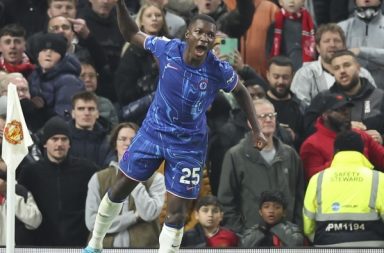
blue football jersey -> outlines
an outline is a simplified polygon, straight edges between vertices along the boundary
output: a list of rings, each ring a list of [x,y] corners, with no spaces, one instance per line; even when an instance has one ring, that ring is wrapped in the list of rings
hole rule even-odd
[[[218,91],[222,89],[227,92],[231,91],[236,85],[238,81],[238,76],[229,63],[219,60],[210,51],[205,61],[198,67],[189,66],[183,60],[183,53],[186,47],[186,43],[176,39],[170,40],[166,38],[150,36],[145,41],[144,48],[152,52],[158,62],[160,71],[156,94],[141,128],[156,144],[163,146],[178,146],[188,144],[192,147],[204,147],[206,144],[206,138],[207,132],[205,112],[213,101]]]

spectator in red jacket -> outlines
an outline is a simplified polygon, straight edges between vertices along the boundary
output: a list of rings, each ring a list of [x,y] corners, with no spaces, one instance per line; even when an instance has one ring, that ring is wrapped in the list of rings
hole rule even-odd
[[[323,170],[329,166],[334,154],[333,144],[337,134],[342,131],[351,129],[351,108],[352,104],[341,94],[332,93],[325,96],[322,105],[321,114],[317,119],[315,126],[317,131],[306,139],[302,145],[300,151],[300,156],[303,162],[305,175],[307,182],[316,173]],[[364,142],[364,154],[375,167],[377,169],[384,170],[384,147],[375,141],[371,136],[360,130],[356,129],[352,129],[360,134]]]

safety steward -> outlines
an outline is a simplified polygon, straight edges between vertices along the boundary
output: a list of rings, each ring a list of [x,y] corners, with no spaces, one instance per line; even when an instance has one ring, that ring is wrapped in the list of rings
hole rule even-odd
[[[352,131],[346,131],[339,134],[336,138],[334,144],[335,155],[330,167],[316,174],[311,178],[305,195],[303,215],[304,223],[304,233],[313,242],[315,246],[324,247],[384,247],[384,174],[378,171],[374,170],[372,165],[363,154],[364,146],[363,142],[359,134]]]

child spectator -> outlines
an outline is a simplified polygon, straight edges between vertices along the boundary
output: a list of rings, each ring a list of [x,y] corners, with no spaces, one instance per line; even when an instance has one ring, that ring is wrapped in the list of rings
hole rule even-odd
[[[309,62],[316,59],[314,29],[314,24],[311,15],[304,7],[304,0],[297,0],[293,1],[287,0],[278,0],[282,8],[275,15],[275,22],[270,26],[267,37],[267,50],[270,54],[270,57],[281,55],[289,57],[293,62],[295,71],[301,67],[304,62]]]
[[[206,196],[202,197],[197,201],[195,208],[195,217],[198,222],[196,226],[184,234],[183,239],[181,246],[184,247],[191,247],[196,248],[211,247],[218,248],[237,247],[239,242],[237,235],[233,232],[220,226],[220,222],[221,222],[223,218],[223,214],[222,207],[218,200],[215,196],[211,195]]]
[[[31,95],[34,104],[46,109],[47,116],[58,115],[62,117],[67,116],[69,120],[71,109],[71,99],[73,95],[85,89],[84,84],[79,78],[81,70],[80,62],[75,57],[70,54],[66,54],[67,44],[66,38],[59,34],[47,33],[49,34],[42,34],[39,39],[38,52],[38,66],[32,73],[29,78],[29,82]]]
[[[262,246],[271,247],[292,247],[304,245],[304,237],[300,228],[295,224],[284,220],[287,206],[287,202],[282,192],[280,191],[265,191],[261,193],[260,200],[259,213],[262,218],[262,222],[253,226],[245,231],[241,239],[241,246],[247,248],[253,248]]]

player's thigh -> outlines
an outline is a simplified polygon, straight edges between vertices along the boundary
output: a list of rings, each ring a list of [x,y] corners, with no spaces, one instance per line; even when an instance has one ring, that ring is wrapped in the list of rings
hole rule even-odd
[[[197,150],[167,149],[165,156],[166,161],[165,174],[165,181],[166,187],[168,192],[176,196],[187,199],[197,199],[200,189],[200,183],[202,174],[202,170],[204,166],[205,156],[205,150]]]
[[[154,144],[151,140],[138,133],[130,146],[126,151],[124,155],[119,164],[121,172],[131,179],[138,181],[145,181],[157,170],[161,163],[164,159],[162,155],[161,149],[158,145]]]

